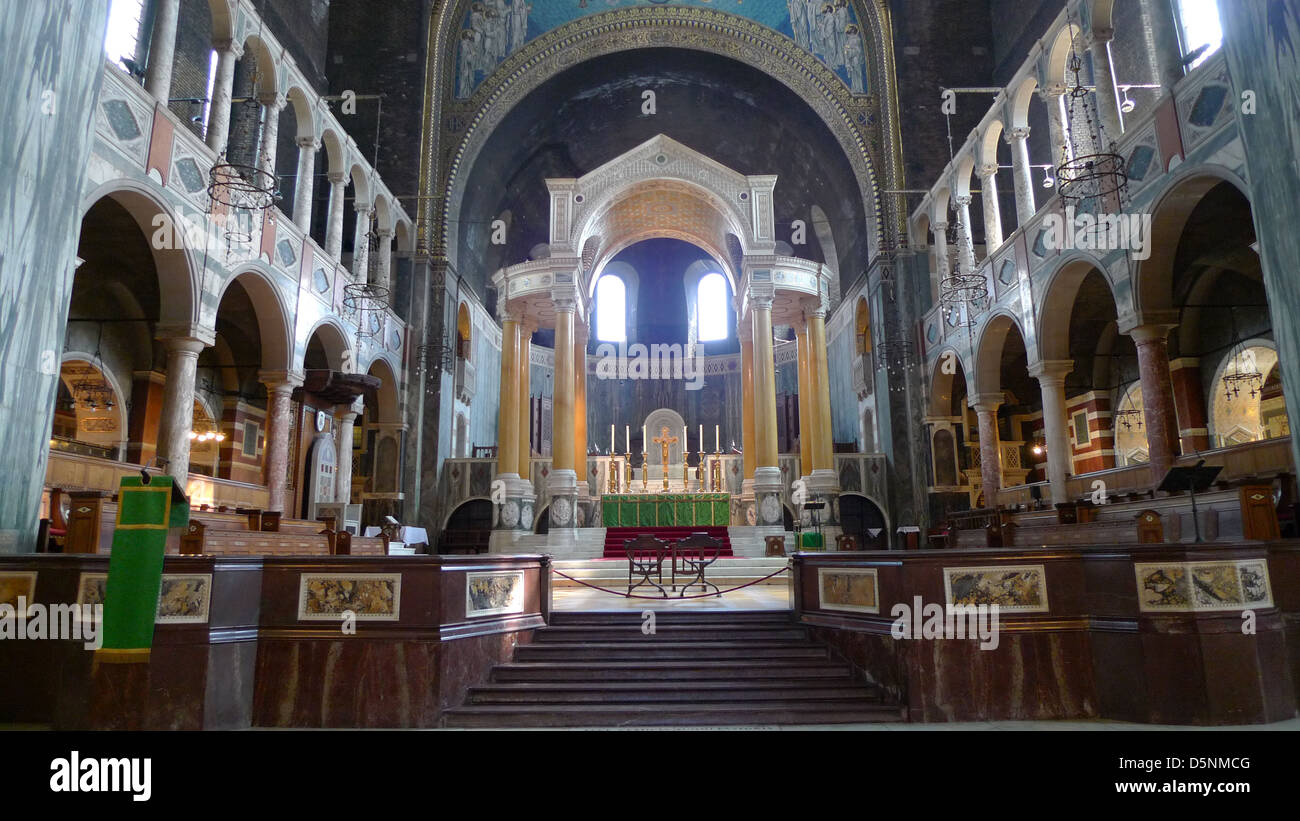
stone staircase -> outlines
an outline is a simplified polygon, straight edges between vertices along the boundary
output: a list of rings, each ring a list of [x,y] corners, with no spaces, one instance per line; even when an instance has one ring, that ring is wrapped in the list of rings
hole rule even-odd
[[[537,631],[533,643],[516,646],[514,661],[494,667],[489,683],[471,688],[465,704],[444,714],[444,725],[457,728],[807,725],[902,721],[902,708],[883,699],[879,690],[855,680],[848,666],[832,659],[825,647],[811,640],[789,611],[657,611],[654,635],[643,634],[639,612],[554,612],[550,626]]]

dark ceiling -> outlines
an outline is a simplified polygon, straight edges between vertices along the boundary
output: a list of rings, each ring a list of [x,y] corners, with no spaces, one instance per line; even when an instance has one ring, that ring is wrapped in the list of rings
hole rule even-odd
[[[549,203],[545,178],[581,176],[661,132],[743,174],[778,174],[775,209],[778,240],[790,242],[791,221],[802,218],[807,224],[807,244],[794,246],[794,254],[822,262],[812,224],[811,207],[818,204],[830,219],[840,260],[841,280],[847,284],[867,266],[867,221],[851,168],[833,135],[803,100],[773,78],[743,64],[706,52],[672,49],[643,49],[594,58],[550,79],[519,103],[490,137],[472,170],[458,228],[459,272],[481,297],[494,270],[526,260],[531,248],[548,240]],[[489,243],[492,221],[510,212],[508,244],[496,247]],[[642,92],[656,91],[657,114],[642,115]]]

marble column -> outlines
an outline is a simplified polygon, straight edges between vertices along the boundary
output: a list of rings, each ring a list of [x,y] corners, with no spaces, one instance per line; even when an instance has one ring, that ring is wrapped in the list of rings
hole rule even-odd
[[[575,456],[575,332],[576,294],[558,289],[551,295],[556,312],[554,401],[552,419],[552,468],[547,485],[551,495],[550,526],[554,529],[574,528],[576,517],[577,475],[574,468]]]
[[[801,320],[796,327],[798,378],[798,408],[800,435],[799,444],[801,477],[808,477],[813,471],[813,451],[815,436],[815,421],[810,417],[809,400],[814,394],[811,379],[810,356],[807,324]]]
[[[1124,132],[1123,116],[1119,106],[1119,94],[1115,83],[1110,50],[1110,42],[1114,34],[1113,30],[1095,28],[1091,33],[1089,48],[1091,54],[1099,117],[1108,142],[1117,142]],[[1098,150],[1105,150],[1107,146],[1099,146]]]
[[[293,214],[293,223],[304,232],[310,232],[314,191],[314,174],[316,154],[322,143],[313,136],[297,137],[296,143],[299,149],[299,155],[295,186]]]
[[[219,156],[225,151],[229,134],[230,119],[232,108],[233,82],[236,63],[243,53],[243,48],[232,40],[217,41],[213,45],[217,55],[217,64],[205,140],[207,145]]]
[[[155,5],[155,15],[149,43],[149,52],[145,83],[145,91],[165,106],[170,97],[175,54],[177,27],[181,0],[160,0]]]
[[[279,189],[277,171],[278,135],[280,116],[287,101],[283,94],[261,100],[264,107],[262,135],[259,151],[258,166],[273,178],[275,190]]]
[[[990,163],[980,167],[977,172],[981,183],[981,200],[983,212],[986,244],[986,255],[990,255],[1003,244],[1004,239],[999,200],[999,195],[996,176],[998,168],[996,163]]]
[[[1066,401],[1064,388],[1065,378],[1073,369],[1073,360],[1049,360],[1040,362],[1030,368],[1029,374],[1038,380],[1042,397],[1045,446],[1048,458],[1048,476],[1053,504],[1064,504],[1070,502],[1067,484],[1067,479],[1071,472],[1071,442],[1068,434]]]
[[[932,222],[931,227],[936,268],[934,280],[938,289],[931,295],[937,303],[939,298],[943,280],[950,276],[950,261],[947,237],[948,222]]]
[[[986,508],[993,509],[998,506],[998,493],[1001,487],[1001,454],[997,415],[997,411],[1003,400],[1002,394],[978,394],[970,396],[971,406],[976,412],[980,438],[981,470],[985,503]]]
[[[498,442],[498,461],[497,474],[498,478],[510,477],[519,478],[519,419],[518,406],[522,399],[518,393],[520,381],[518,366],[520,341],[519,322],[511,315],[502,309],[502,334]]]
[[[771,312],[774,296],[771,288],[764,290],[752,289],[750,296],[754,353],[754,393],[756,456],[754,487],[756,507],[756,524],[760,526],[779,526],[782,522],[782,509],[779,496],[783,486],[778,460],[775,389],[775,369],[773,351]]]
[[[742,326],[739,330],[742,364],[742,428],[743,482],[750,486],[746,489],[752,491],[752,483],[756,466],[756,442],[754,426],[754,355],[753,338],[751,330]]]
[[[337,458],[335,502],[345,504],[351,504],[354,425],[358,412],[355,404],[337,405],[334,414],[337,437]]]
[[[1184,357],[1170,362],[1171,383],[1174,396],[1181,450],[1186,454],[1210,448],[1205,397],[1200,368],[1200,359],[1196,357]]]
[[[352,273],[357,282],[369,282],[368,264],[369,260],[369,237],[371,216],[374,210],[366,203],[355,203],[354,208],[356,219],[352,263]]]
[[[958,233],[957,244],[959,274],[970,275],[974,273],[976,268],[976,262],[973,244],[973,235],[971,223],[970,208],[971,199],[970,195],[963,195],[953,198],[958,212]]]
[[[378,254],[376,283],[386,289],[391,289],[392,242],[394,234],[393,229],[383,228],[377,231],[378,237],[378,245],[376,253]]]
[[[1028,138],[1031,131],[1028,127],[1009,129],[1003,133],[1003,139],[1011,146],[1016,204],[1017,226],[1024,227],[1032,220],[1036,212],[1036,208],[1032,167],[1028,150]]]
[[[1172,326],[1164,324],[1148,324],[1127,331],[1136,344],[1144,408],[1144,418],[1148,442],[1151,486],[1157,487],[1172,466],[1178,453],[1178,435],[1176,414],[1169,363],[1167,337]]]
[[[589,496],[588,477],[588,439],[586,394],[587,372],[587,327],[579,321],[575,328],[574,355],[575,411],[574,416],[575,466],[580,496]]]
[[[178,336],[161,339],[166,357],[166,375],[158,437],[158,456],[166,461],[165,472],[174,478],[178,487],[187,487],[193,413],[197,360],[200,353],[210,343],[194,337]]]
[[[284,512],[286,508],[286,499],[290,437],[292,429],[292,391],[303,383],[303,376],[282,372],[259,372],[259,378],[266,387],[268,400],[265,433],[264,477],[268,490],[268,510]]]
[[[1064,100],[1065,86],[1061,84],[1054,84],[1039,90],[1038,94],[1046,106],[1048,115],[1050,136],[1052,145],[1052,163],[1057,170],[1070,159],[1070,154],[1065,117],[1066,117]]]
[[[517,409],[518,415],[518,449],[519,453],[518,474],[523,479],[531,481],[532,444],[531,439],[531,338],[537,327],[529,318],[525,317],[520,320],[519,329]]]
[[[344,208],[348,175],[344,172],[328,172],[327,178],[331,185],[329,207],[329,216],[327,226],[325,244],[325,252],[332,261],[337,262],[341,260]]]
[[[813,469],[809,482],[810,488],[824,500],[838,492],[838,476],[835,470],[830,400],[830,385],[825,326],[826,308],[819,300],[815,306],[805,308],[810,355],[810,385],[813,393],[809,400],[810,414],[814,420],[815,437],[812,455]]]

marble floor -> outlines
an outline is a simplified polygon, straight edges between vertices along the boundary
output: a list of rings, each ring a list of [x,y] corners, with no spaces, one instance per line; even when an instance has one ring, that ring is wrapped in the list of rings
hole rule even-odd
[[[584,587],[555,588],[552,593],[552,608],[557,611],[644,610],[687,610],[696,611],[719,610],[761,610],[790,609],[792,605],[789,586],[785,584],[766,584],[751,586],[716,596],[682,599],[629,598]],[[653,588],[642,588],[639,592],[658,593]],[[686,595],[698,595],[698,589]]]

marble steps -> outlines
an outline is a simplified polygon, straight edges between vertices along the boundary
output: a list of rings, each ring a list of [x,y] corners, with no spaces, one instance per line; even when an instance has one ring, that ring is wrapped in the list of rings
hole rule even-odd
[[[491,685],[473,688],[468,703],[481,705],[544,702],[553,703],[657,703],[737,701],[752,702],[789,701],[791,692],[797,692],[800,700],[882,703],[878,691],[867,690],[854,683],[798,679],[772,679],[738,683],[727,680],[692,681],[688,687],[667,687],[647,685],[639,682],[555,683],[516,683]]]
[[[464,706],[446,712],[444,722],[448,727],[537,727],[710,726],[859,723],[903,720],[903,709],[883,698],[880,690],[856,680],[848,666],[833,659],[825,646],[813,641],[788,611],[666,611],[657,611],[655,634],[642,634],[640,613],[622,611],[552,612],[552,625],[537,631],[532,642],[516,646],[512,662],[494,666],[487,683],[470,688]]]
[[[468,705],[448,714],[446,726],[464,728],[527,727],[639,727],[718,726],[808,725],[898,722],[903,720],[898,707],[857,701],[819,701],[790,700],[767,703],[700,702],[669,705],[650,703],[619,705],[600,704],[492,705]]]
[[[740,659],[752,661],[767,659],[827,659],[826,650],[803,639],[788,640],[696,641],[588,642],[559,643],[547,641],[517,646],[515,653],[516,662],[576,662],[594,660],[621,661]]]
[[[750,627],[724,624],[691,626],[656,623],[656,634],[661,638],[682,642],[699,642],[730,641],[750,639],[807,639],[807,632],[805,628],[789,626],[774,628],[763,626]],[[616,625],[553,626],[535,635],[534,645],[569,642],[617,642],[638,643],[645,640],[639,624],[634,626]]]

